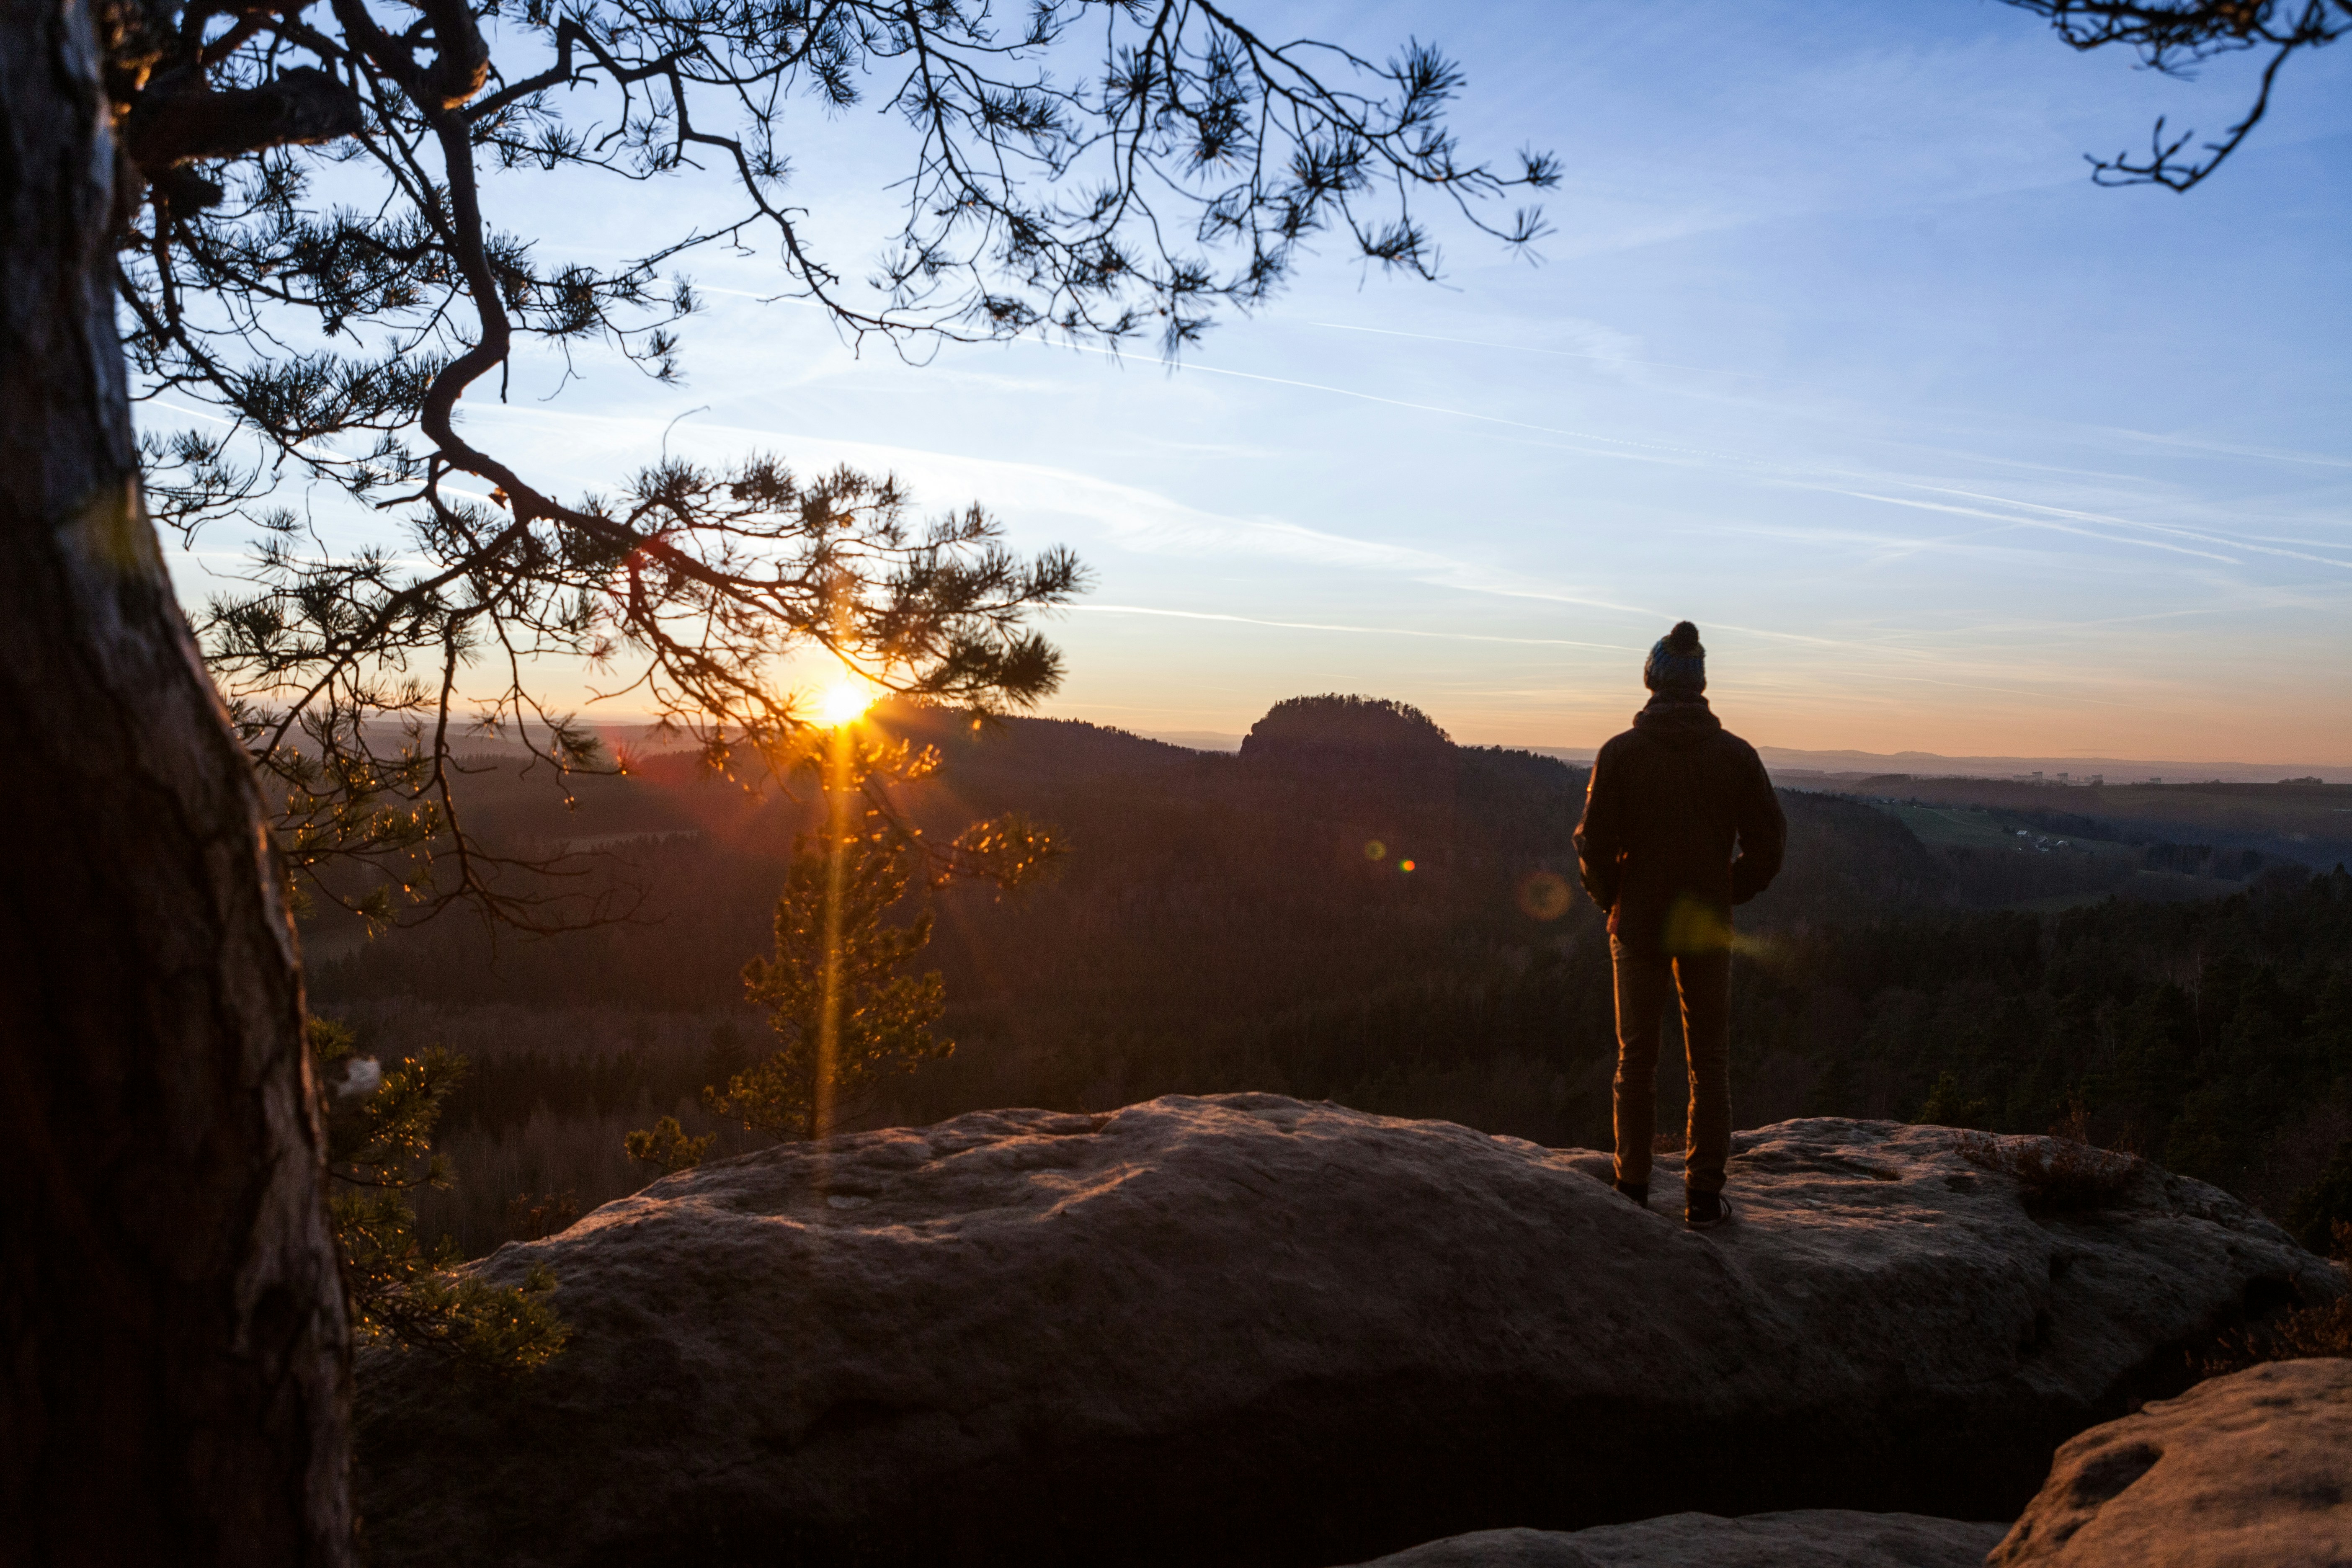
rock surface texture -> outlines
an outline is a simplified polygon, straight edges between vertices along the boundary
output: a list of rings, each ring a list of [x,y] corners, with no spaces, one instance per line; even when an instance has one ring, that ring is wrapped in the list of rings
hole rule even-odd
[[[1685,1230],[1667,1169],[1646,1213],[1608,1188],[1606,1157],[1265,1095],[1163,1099],[1100,1116],[1010,1110],[768,1151],[667,1178],[541,1242],[507,1247],[478,1267],[498,1283],[549,1265],[575,1338],[551,1367],[505,1385],[463,1386],[427,1359],[379,1352],[362,1366],[361,1500],[376,1564],[922,1563],[1329,1565],[1496,1525],[1570,1530],[1692,1510],[1728,1515],[1804,1508],[1906,1510],[1949,1519],[2012,1519],[2035,1492],[2059,1441],[2180,1384],[2181,1349],[2256,1309],[2343,1289],[2336,1271],[2219,1191],[2145,1166],[2107,1210],[2072,1217],[2029,1214],[2012,1180],[1969,1165],[1948,1130],[1819,1119],[1737,1134],[1730,1174],[1739,1221],[1708,1234]]]
[[[1432,1542],[1385,1557],[1362,1568],[1981,1568],[1988,1548],[2001,1539],[2005,1527],[1897,1513],[1879,1514],[1822,1510],[1753,1515],[1735,1520],[1692,1512],[1571,1532],[1516,1529],[1481,1531]]]
[[[2179,1397],[2084,1433],[2060,1448],[2047,1482],[1988,1561],[1997,1568],[2030,1564],[2073,1568],[2324,1568],[2352,1564],[2352,1361],[2330,1359],[2271,1363],[2205,1383]]]

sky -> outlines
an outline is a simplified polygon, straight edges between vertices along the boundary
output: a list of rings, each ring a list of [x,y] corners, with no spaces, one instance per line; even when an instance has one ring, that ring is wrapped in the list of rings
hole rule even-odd
[[[818,311],[780,301],[772,260],[707,253],[688,266],[708,307],[683,330],[685,384],[667,388],[593,361],[557,396],[551,366],[521,363],[506,404],[468,400],[470,426],[564,491],[611,481],[663,449],[717,461],[761,448],[812,471],[844,462],[899,474],[928,510],[981,501],[1024,550],[1066,543],[1092,569],[1092,591],[1048,626],[1069,675],[1042,711],[1152,733],[1238,733],[1283,697],[1339,690],[1412,701],[1464,742],[1588,747],[1622,728],[1639,704],[1642,654],[1678,617],[1702,627],[1717,711],[1759,746],[2352,765],[2352,322],[2342,268],[2352,229],[2352,43],[2289,64],[2272,115],[2219,174],[2190,194],[2094,187],[2082,155],[2144,146],[2154,118],[2218,131],[2246,101],[2240,64],[2185,83],[2064,48],[2035,17],[1985,0],[1914,0],[1903,5],[1703,0],[1639,6],[1549,4],[1267,5],[1262,15],[1379,55],[1412,36],[1445,47],[1469,77],[1454,123],[1472,156],[1549,146],[1566,164],[1536,258],[1517,257],[1431,209],[1445,267],[1439,284],[1381,276],[1327,247],[1268,308],[1223,323],[1178,367],[1035,342],[944,347],[925,364],[846,345]],[[905,145],[865,108],[789,128],[810,228],[855,275],[885,240]],[[607,259],[705,210],[695,188],[529,180],[492,185],[494,220],[556,253]],[[173,565],[191,598],[235,542],[215,532]]]

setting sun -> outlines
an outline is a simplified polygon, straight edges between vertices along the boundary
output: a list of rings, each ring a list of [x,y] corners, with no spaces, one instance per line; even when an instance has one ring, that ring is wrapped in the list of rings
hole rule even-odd
[[[823,720],[827,725],[837,726],[854,722],[865,713],[874,700],[875,693],[861,683],[845,681],[835,685],[824,693],[819,705]]]

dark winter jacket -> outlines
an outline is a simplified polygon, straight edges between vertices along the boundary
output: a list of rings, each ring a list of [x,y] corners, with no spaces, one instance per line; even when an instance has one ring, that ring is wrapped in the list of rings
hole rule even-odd
[[[1610,740],[1597,755],[1575,841],[1583,885],[1595,902],[1609,912],[1611,933],[1642,951],[1688,952],[1727,944],[1731,908],[1762,892],[1781,868],[1786,838],[1786,821],[1755,749],[1723,729],[1703,698],[1672,699],[1661,695],[1634,718],[1634,728]]]

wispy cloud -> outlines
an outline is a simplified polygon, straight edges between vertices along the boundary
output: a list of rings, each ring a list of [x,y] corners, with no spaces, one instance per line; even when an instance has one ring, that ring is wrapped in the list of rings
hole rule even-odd
[[[1118,605],[1081,604],[1073,607],[1083,613],[1154,616],[1196,621],[1232,623],[1294,630],[1538,647],[1571,647],[1621,654],[1640,653],[1636,647],[1559,638],[1518,637],[1385,626],[1371,626],[1271,619],[1223,613]]]
[[[993,510],[1019,514],[1031,529],[1055,516],[1085,519],[1106,542],[1146,553],[1268,558],[1398,576],[1467,593],[1653,616],[1659,612],[1610,595],[1417,546],[1366,540],[1277,519],[1239,517],[1201,510],[1155,490],[1070,468],[875,443],[820,440],[775,430],[704,424],[678,426],[671,437],[673,451],[732,452],[786,444],[867,466],[921,474],[932,480],[935,500],[952,501],[960,489],[985,493]],[[667,424],[657,417],[578,414],[562,410],[487,407],[474,416],[552,428],[588,426],[604,430],[594,447],[613,461],[656,438]]]
[[[1584,360],[1612,366],[1633,365],[1736,376],[1759,380],[1778,379],[1760,373],[1638,358],[1627,351],[1633,340],[1586,324],[1583,330],[1595,335],[1606,335],[1622,339],[1622,343],[1601,350],[1567,350],[1526,343],[1507,343],[1339,322],[1309,321],[1302,324],[1324,330],[1348,331],[1503,352]]]

